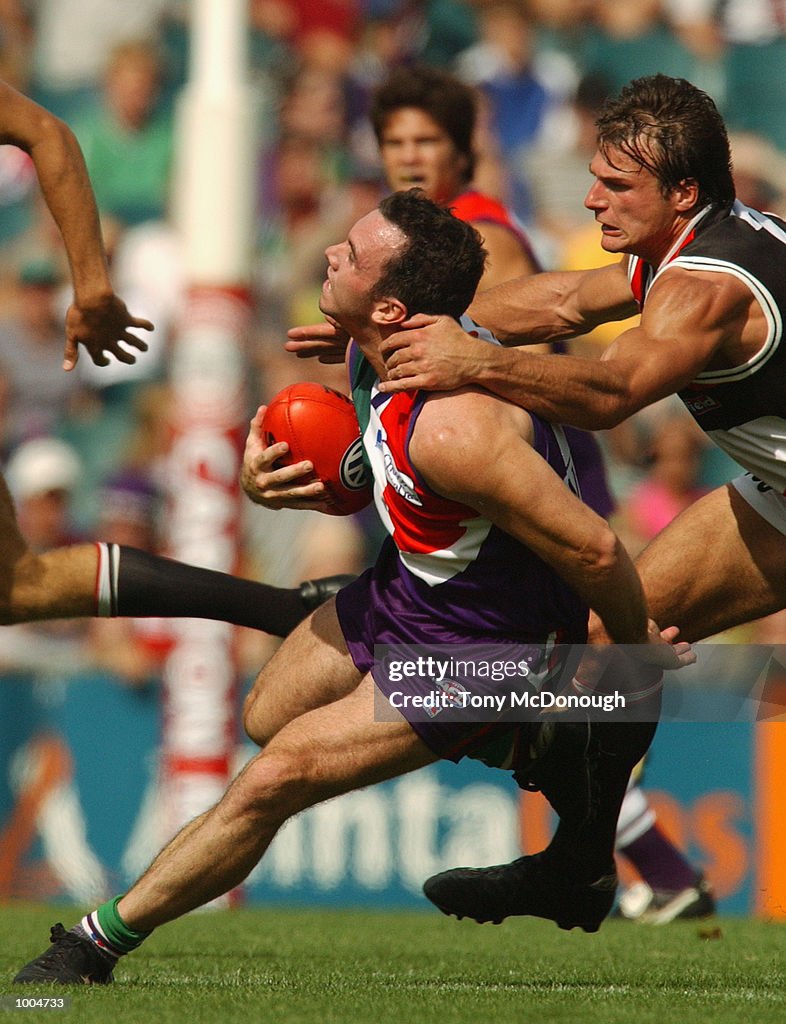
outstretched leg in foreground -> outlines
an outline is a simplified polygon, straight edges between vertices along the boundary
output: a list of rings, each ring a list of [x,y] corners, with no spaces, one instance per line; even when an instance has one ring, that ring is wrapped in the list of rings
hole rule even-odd
[[[82,544],[58,548],[42,554],[31,552],[20,533],[12,500],[4,480],[0,476],[0,625],[59,618],[131,616],[136,617],[192,617],[216,619],[286,637],[311,611],[349,581],[350,577],[338,576],[306,582],[298,588],[278,588],[189,565],[128,547],[111,544]]]
[[[293,814],[333,796],[397,776],[437,760],[404,720],[383,723],[374,721],[374,685],[370,676],[361,677],[349,658],[331,604],[307,622],[282,646],[278,666],[287,664],[309,703],[314,703],[323,684],[331,702],[311,709],[287,722],[234,780],[219,803],[185,827],[169,844],[127,894],[86,917],[82,933],[58,933],[52,946],[18,973],[16,982],[109,982],[115,959],[139,943],[150,931],[238,886],[261,858],[281,825]],[[250,713],[252,738],[256,738],[258,727],[253,701]],[[92,956],[90,970],[84,971],[84,955]],[[263,691],[266,684],[264,671],[257,685]],[[316,617],[319,634],[312,628]]]

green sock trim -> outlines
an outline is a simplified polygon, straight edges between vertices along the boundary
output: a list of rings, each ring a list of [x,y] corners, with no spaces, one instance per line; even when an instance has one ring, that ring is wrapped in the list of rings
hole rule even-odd
[[[128,927],[122,919],[116,907],[125,894],[121,894],[100,906],[96,912],[99,925],[109,943],[118,950],[124,953],[130,952],[138,947],[151,932],[139,932]]]

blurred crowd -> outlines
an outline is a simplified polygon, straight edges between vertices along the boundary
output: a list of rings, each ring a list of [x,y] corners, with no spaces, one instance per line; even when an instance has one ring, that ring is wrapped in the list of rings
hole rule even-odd
[[[368,111],[372,92],[396,67],[421,64],[447,69],[476,89],[480,104],[475,185],[508,205],[524,224],[544,268],[590,267],[605,259],[590,214],[583,207],[597,113],[605,97],[633,77],[659,71],[688,78],[712,94],[730,125],[738,194],[753,206],[786,214],[786,0],[248,0],[248,33],[252,83],[258,97],[259,127],[254,261],[251,278],[257,309],[248,348],[248,413],[294,379],[318,379],[347,390],[342,368],[295,360],[281,349],[287,326],[317,321],[325,248],[379,201],[386,187]],[[188,0],[68,0],[0,0],[0,76],[65,118],[81,142],[99,203],[115,286],[133,312],[156,322],[149,352],[133,367],[94,368],[84,358],[72,375],[60,370],[67,290],[64,253],[39,197],[31,162],[20,150],[0,146],[0,452],[30,543],[43,548],[85,535],[159,550],[165,543],[164,489],[168,436],[167,354],[183,302],[185,274],[171,210],[177,103],[188,74]],[[706,488],[736,473],[732,463],[710,450],[678,404],[668,401],[635,417],[604,439],[619,507],[615,522],[634,551]],[[368,562],[379,539],[373,511],[347,521],[299,512],[275,513],[248,507],[243,572],[283,586],[326,573],[357,571]],[[77,628],[35,627],[44,661],[47,641],[65,646],[77,666],[87,656],[130,683],[143,682],[158,672],[167,642],[157,623],[102,623]],[[0,667],[32,649],[11,639],[0,642]],[[581,344],[596,354],[611,337],[600,333]],[[248,666],[260,657],[259,639],[248,640]]]

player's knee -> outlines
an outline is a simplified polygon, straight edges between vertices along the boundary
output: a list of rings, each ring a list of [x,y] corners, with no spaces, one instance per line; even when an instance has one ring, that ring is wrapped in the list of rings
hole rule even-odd
[[[236,809],[240,813],[268,819],[272,816],[282,821],[311,804],[309,782],[313,775],[311,759],[307,752],[300,752],[293,748],[285,748],[279,750],[262,752],[247,768],[243,774],[241,787],[236,796],[242,806]]]
[[[245,699],[243,710],[243,727],[248,737],[260,747],[265,747],[274,734],[275,730],[269,717],[264,714],[264,702],[260,696],[259,684],[258,682]]]

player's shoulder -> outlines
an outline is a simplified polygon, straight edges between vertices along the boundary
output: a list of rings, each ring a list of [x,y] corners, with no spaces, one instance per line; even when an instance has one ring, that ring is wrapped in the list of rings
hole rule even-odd
[[[531,417],[524,409],[482,388],[470,385],[448,392],[431,392],[424,400],[410,439],[410,449],[415,459],[445,459],[446,453],[466,458],[474,451],[487,452],[494,441],[507,434],[511,439],[520,438],[532,444],[533,430]]]
[[[504,457],[515,451],[522,457],[528,453],[534,454],[534,428],[532,420],[524,410],[482,389],[467,387],[451,392],[430,394],[423,405],[409,442],[409,454],[413,466],[430,487],[443,496],[466,502],[469,495],[482,493],[491,473]]]
[[[663,301],[671,302],[680,297],[704,296],[707,300],[712,298],[716,301],[748,304],[756,298],[749,284],[749,275],[742,274],[735,263],[703,262],[680,258],[655,276],[648,298],[650,309],[654,302]]]

